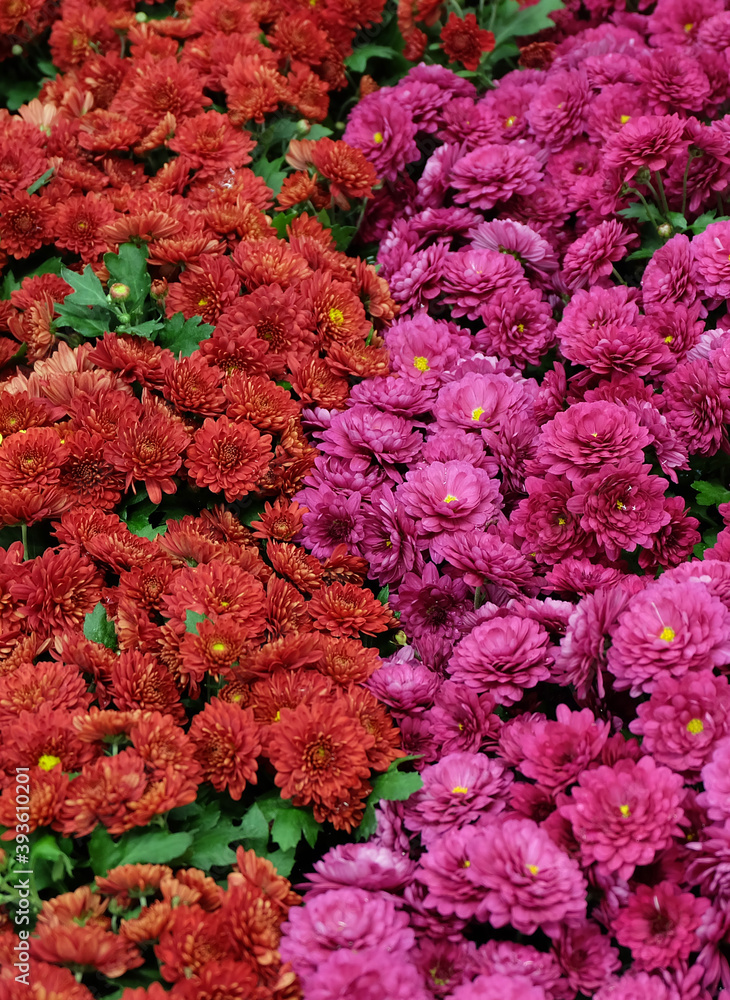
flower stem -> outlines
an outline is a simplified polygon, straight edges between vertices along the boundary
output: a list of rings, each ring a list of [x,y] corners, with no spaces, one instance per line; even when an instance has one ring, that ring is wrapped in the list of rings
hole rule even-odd
[[[621,284],[626,285],[627,283],[622,277],[617,270],[615,266],[612,265],[612,272],[614,276]]]
[[[668,204],[663,183],[660,172],[656,170],[655,174],[656,182],[660,197],[661,208],[665,216],[668,216],[669,211]]]
[[[28,559],[28,527],[26,523],[22,521],[21,526],[21,536],[25,561],[29,560]]]
[[[681,213],[683,217],[685,215],[687,200],[687,186],[689,169],[692,160],[692,156],[688,154],[688,158],[683,177],[682,188],[682,202]]]

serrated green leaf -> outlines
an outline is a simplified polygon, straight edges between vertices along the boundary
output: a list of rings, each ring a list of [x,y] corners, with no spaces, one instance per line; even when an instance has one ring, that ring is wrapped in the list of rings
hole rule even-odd
[[[5,300],[9,299],[12,292],[19,289],[21,286],[21,281],[15,278],[11,271],[7,271],[0,285],[0,300]]]
[[[274,820],[271,832],[272,840],[284,851],[295,848],[302,836],[302,824],[297,814],[299,810],[291,809],[279,813]]]
[[[357,230],[357,226],[345,226],[336,224],[331,227],[332,237],[335,241],[337,250],[344,252],[349,246],[352,241],[353,237]]]
[[[353,53],[345,59],[345,65],[354,72],[359,73],[363,73],[370,58],[382,58],[391,61],[399,55],[396,50],[388,46],[372,43],[357,47]]]
[[[98,643],[115,652],[118,648],[118,643],[114,624],[108,618],[104,605],[99,601],[92,611],[85,616],[83,631],[85,637],[91,641]]]
[[[185,629],[187,633],[198,634],[198,627],[199,623],[206,620],[206,616],[190,610],[186,611]]]
[[[727,503],[730,499],[730,491],[717,482],[696,481],[691,484],[697,494],[696,501],[699,506],[712,506]]]
[[[73,845],[71,838],[58,838],[51,834],[44,834],[31,845],[29,868],[33,871],[33,880],[36,891],[41,891],[53,885],[57,892],[63,891],[66,877],[72,876],[74,871],[74,863],[70,856]]]
[[[355,832],[356,839],[359,841],[367,840],[376,832],[377,826],[377,816],[374,805],[369,800],[366,805],[362,820]]]
[[[141,863],[158,864],[166,864],[182,857],[191,845],[193,840],[192,834],[185,832],[172,833],[166,830],[146,830],[142,832],[125,833],[119,840],[118,845],[121,849],[120,860],[116,863],[120,865]]]
[[[269,824],[258,804],[254,803],[244,815],[239,828],[239,838],[245,849],[254,849],[258,853],[266,850],[269,839]]]
[[[272,224],[276,231],[279,238],[285,238],[287,227],[298,214],[295,209],[291,209],[277,214],[272,220]]]
[[[548,15],[564,7],[562,0],[541,0],[536,4],[529,7],[521,7],[516,0],[504,0],[500,5],[498,18],[494,28],[495,40],[495,47],[508,40],[517,37],[525,37],[548,28],[555,28],[555,23]]]
[[[32,195],[35,193],[49,181],[55,172],[55,167],[50,167],[26,189],[28,195]]]
[[[25,275],[26,278],[36,276],[53,273],[54,274],[60,274],[65,265],[60,257],[52,257],[47,259],[32,270],[29,274]]]
[[[704,232],[708,225],[717,220],[716,215],[717,215],[716,210],[712,210],[702,214],[694,221],[690,227],[691,232],[696,235]]]
[[[332,130],[318,123],[315,123],[310,126],[309,132],[306,134],[306,138],[315,141],[321,138],[328,137],[334,134]]]
[[[651,258],[656,251],[661,246],[657,245],[645,246],[633,252],[627,256],[626,261],[629,262],[634,260],[638,260]]]
[[[211,325],[203,322],[201,318],[196,316],[186,320],[183,313],[179,312],[165,322],[157,341],[161,347],[171,350],[174,354],[189,357],[199,346],[201,341],[208,338],[215,328]]]
[[[110,275],[109,285],[117,282],[125,284],[130,290],[129,296],[122,304],[130,315],[139,313],[149,294],[151,286],[151,281],[147,268],[147,250],[128,243],[120,246],[117,254],[109,253],[104,255],[104,262]]]
[[[104,826],[98,825],[91,833],[87,847],[91,870],[97,875],[104,875],[111,869],[118,865],[121,854],[121,848],[119,843],[115,842]]]
[[[391,764],[387,771],[377,776],[372,783],[373,790],[367,801],[374,803],[382,799],[393,801],[405,800],[422,787],[423,782],[419,774],[412,772],[401,773],[398,768],[401,762],[397,760]]]
[[[688,225],[686,218],[680,213],[671,211],[667,213],[667,219],[675,229],[683,230],[687,229]]]
[[[621,215],[622,217],[636,219],[645,222],[660,222],[662,217],[658,209],[652,204],[648,203],[648,211],[646,206],[640,202],[633,202],[625,208],[619,210],[617,214]]]
[[[228,845],[233,842],[240,842],[241,838],[240,827],[226,819],[217,823],[214,828],[194,835],[192,847],[186,856],[186,862],[195,867],[208,870],[213,866],[230,866],[234,864],[236,859],[236,852]]]
[[[64,303],[80,307],[84,307],[97,305],[108,311],[111,311],[107,298],[100,280],[94,273],[90,265],[87,265],[81,274],[64,267],[61,272],[61,276],[75,291],[67,296]]]
[[[274,865],[279,875],[286,878],[290,875],[294,866],[295,858],[295,851],[292,849],[287,851],[281,850],[276,851],[266,854],[266,858]]]
[[[274,195],[279,195],[283,182],[287,175],[281,168],[285,158],[283,155],[271,160],[263,157],[251,165],[255,174],[263,179],[266,184],[272,191]]]

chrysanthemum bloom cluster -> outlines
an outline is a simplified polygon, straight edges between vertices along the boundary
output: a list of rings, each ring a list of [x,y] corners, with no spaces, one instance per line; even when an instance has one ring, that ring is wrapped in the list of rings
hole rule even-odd
[[[410,644],[374,673],[367,684],[394,713],[425,784],[405,805],[383,806],[374,843],[418,862],[407,882],[368,881],[369,865],[320,863],[315,884],[343,894],[350,886],[395,897],[417,939],[400,956],[427,995],[464,997],[714,997],[730,979],[723,951],[727,937],[729,783],[730,527],[701,538],[691,482],[713,478],[724,486],[730,416],[729,223],[722,217],[730,182],[730,146],[718,110],[729,95],[722,7],[660,1],[652,13],[613,14],[612,23],[558,35],[550,67],[510,72],[481,98],[469,82],[440,67],[418,65],[400,83],[365,96],[351,113],[344,138],[369,158],[385,185],[367,209],[362,236],[379,243],[381,271],[402,311],[385,335],[391,374],[359,383],[344,408],[308,410],[322,453],[305,481],[303,541],[321,557],[342,542],[369,562],[371,578],[386,585]],[[380,939],[360,946],[341,941],[356,957],[336,959],[339,989],[358,996],[381,954],[380,992],[397,996]],[[320,1000],[336,997],[307,966],[305,952],[324,932],[307,905],[292,921],[285,948]],[[633,259],[642,238],[653,242]]]
[[[122,989],[123,1000],[192,1000],[216,996],[255,996],[265,1000],[297,1000],[301,995],[294,972],[279,956],[280,928],[290,909],[301,901],[286,879],[279,876],[271,863],[239,847],[234,868],[222,885],[196,868],[173,869],[161,864],[127,864],[96,877],[95,884],[45,901],[30,939],[30,977],[50,996],[72,1000],[90,1000],[96,994],[81,981],[86,974],[105,977],[111,984],[153,955],[158,980],[147,989]],[[17,956],[22,942],[9,926],[0,935],[0,988],[7,1000],[17,1000],[28,995],[28,985],[15,979]]]
[[[60,546],[23,563],[18,543],[10,549],[3,571],[4,656],[0,676],[0,713],[2,717],[0,823],[13,828],[16,767],[29,767],[32,775],[31,828],[51,827],[68,835],[87,835],[100,823],[113,835],[147,824],[152,817],[193,801],[201,781],[239,801],[248,785],[257,784],[259,758],[267,758],[282,796],[301,806],[312,806],[317,820],[348,831],[360,821],[372,771],[383,771],[400,755],[398,733],[385,709],[363,684],[380,664],[377,650],[363,646],[360,636],[385,633],[394,620],[391,612],[362,587],[364,564],[340,548],[323,561],[290,543],[302,523],[299,505],[279,499],[249,529],[223,508],[169,522],[154,539],[136,536],[118,516],[81,505],[63,514],[55,530]],[[119,641],[119,654],[83,636],[83,622],[102,597]]]

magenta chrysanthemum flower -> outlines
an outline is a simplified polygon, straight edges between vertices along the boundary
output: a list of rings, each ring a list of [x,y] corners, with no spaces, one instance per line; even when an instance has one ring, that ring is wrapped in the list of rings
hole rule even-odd
[[[395,180],[408,163],[418,159],[420,154],[415,139],[417,128],[407,108],[393,97],[392,88],[383,88],[360,100],[350,112],[342,138],[349,145],[361,150],[373,165],[379,178],[385,180]]]
[[[528,978],[521,976],[508,976],[500,974],[478,976],[470,983],[466,983],[457,987],[451,995],[451,1000],[547,1000],[547,995],[541,987],[534,984]]]
[[[406,481],[397,488],[397,497],[404,505],[408,514],[417,519],[421,533],[424,537],[482,527],[498,512],[501,501],[498,481],[491,478],[484,470],[472,467],[466,462],[452,461],[444,463],[437,462],[406,473]]]
[[[467,248],[457,253],[452,253],[445,258],[443,266],[442,295],[443,301],[451,306],[451,312],[454,317],[466,316],[470,319],[475,319],[483,306],[496,289],[513,287],[515,283],[524,277],[524,273],[519,263],[511,256],[486,249]]]
[[[433,387],[441,384],[443,373],[454,369],[469,347],[469,336],[453,324],[431,318],[424,310],[411,317],[398,319],[386,333],[386,345],[390,353],[391,369],[403,378]]]
[[[446,429],[461,428],[467,430],[478,430],[487,429],[499,431],[508,420],[524,416],[528,413],[530,401],[524,387],[502,372],[482,373],[471,371],[456,381],[450,382],[440,389],[433,410],[439,427]]]
[[[517,594],[524,590],[533,593],[534,569],[530,561],[514,546],[500,538],[492,528],[488,531],[467,531],[441,537],[438,541],[438,553],[451,567],[462,571],[464,582],[474,588],[492,584],[511,594]]]
[[[643,749],[654,757],[657,762],[679,772],[698,772],[708,760],[718,740],[730,734],[730,687],[726,678],[708,670],[684,674],[680,677],[662,676],[655,685],[649,701],[637,705],[637,717],[629,725],[630,731],[641,736]]]
[[[711,759],[702,769],[702,779],[704,786],[704,790],[698,797],[698,804],[704,808],[711,820],[727,823],[730,818],[730,737],[726,737],[715,745]]]
[[[423,787],[410,798],[407,806],[406,825],[415,832],[426,829],[442,833],[467,825],[488,814],[501,812],[505,805],[505,794],[512,781],[512,776],[501,761],[480,754],[462,753],[450,753],[434,764],[422,770]]]
[[[630,949],[634,969],[646,971],[675,967],[688,959],[691,952],[699,950],[700,942],[697,933],[705,913],[710,906],[710,900],[697,897],[690,893],[683,892],[672,882],[664,881],[654,886],[638,885],[634,894],[630,896],[626,908],[622,909],[615,921],[612,930],[619,944]]]
[[[687,883],[691,886],[698,888],[703,896],[714,900],[725,909],[730,897],[730,829],[727,825],[709,824],[702,830],[701,839],[687,843],[688,849],[692,851],[685,873]]]
[[[559,966],[551,953],[539,951],[534,946],[508,941],[500,941],[492,939],[478,949],[474,963],[479,973],[486,976],[503,975],[511,978],[522,977],[533,985],[542,988],[548,997],[559,994],[561,974]]]
[[[568,509],[580,517],[580,525],[585,531],[593,533],[609,559],[618,559],[622,550],[632,552],[640,545],[649,545],[653,534],[670,521],[670,515],[664,507],[664,494],[668,482],[661,477],[648,474],[651,466],[631,463],[621,463],[617,465],[607,465],[599,472],[574,482],[575,495],[567,500]]]
[[[499,470],[494,458],[485,451],[483,442],[481,438],[461,428],[443,429],[431,425],[429,429],[433,431],[424,443],[421,454],[422,460],[428,464],[435,462],[446,462],[454,460],[465,461],[475,467],[483,468],[491,475],[495,475]]]
[[[442,294],[449,254],[447,248],[438,243],[412,252],[400,268],[389,274],[388,278],[390,290],[394,300],[400,304],[402,309],[411,311],[416,309],[428,307],[429,302]]]
[[[673,986],[668,984],[658,975],[651,975],[645,972],[629,972],[619,978],[612,978],[594,994],[592,1000],[638,1000],[684,1000]]]
[[[387,473],[399,479],[399,474],[392,468],[398,464],[406,464],[412,461],[420,451],[422,439],[415,429],[411,421],[366,405],[359,404],[343,412],[336,414],[322,436],[319,447],[322,452],[347,460],[352,471],[364,471],[374,461],[381,465]]]
[[[508,358],[514,363],[523,366],[527,364],[538,364],[540,357],[554,341],[554,323],[550,306],[543,298],[539,290],[532,287],[525,282],[520,282],[519,286],[506,289],[497,289],[481,307],[479,317],[483,325],[476,333],[475,340],[478,347],[490,354]]]
[[[494,701],[491,695],[485,694],[480,695],[469,687],[445,680],[437,693],[433,706],[426,716],[435,741],[444,755],[462,751],[474,754],[489,743],[494,743],[498,729],[501,723],[497,715],[493,714]]]
[[[421,856],[417,878],[428,889],[423,903],[445,917],[455,916],[465,920],[475,918],[481,921],[485,920],[488,913],[485,886],[476,883],[470,876],[476,851],[487,851],[491,842],[491,827],[468,825],[459,829],[451,829],[443,835],[429,839],[426,852]]]
[[[382,666],[372,674],[366,684],[380,701],[399,713],[421,713],[431,706],[440,683],[439,677],[422,664],[414,660],[409,662],[384,662]]]
[[[680,151],[682,145],[684,122],[676,115],[648,115],[632,119],[610,138],[604,149],[604,166],[609,167],[616,167],[620,172],[624,181],[630,181],[642,169],[653,171],[663,170],[667,165]]]
[[[524,549],[540,562],[554,564],[568,556],[590,556],[595,554],[597,547],[590,535],[580,526],[580,517],[569,510],[568,502],[574,494],[571,484],[564,478],[548,474],[543,477],[526,477],[524,488],[528,496],[520,502],[511,514],[510,523],[520,537],[525,539]]]
[[[573,242],[565,254],[563,265],[563,275],[567,284],[572,288],[580,288],[587,284],[593,285],[601,278],[611,274],[614,263],[626,256],[628,246],[637,240],[636,235],[626,230],[623,224],[611,218],[590,229],[582,236]]]
[[[412,880],[416,865],[408,856],[377,843],[369,842],[356,844],[350,843],[338,845],[330,849],[321,859],[314,863],[315,872],[306,875],[308,882],[303,886],[307,891],[307,900],[324,891],[352,886],[369,891],[398,891]]]
[[[490,210],[499,202],[505,202],[514,195],[528,195],[534,192],[542,177],[542,168],[537,158],[529,152],[515,145],[500,145],[488,144],[475,149],[459,159],[451,170],[450,185],[456,192],[453,200],[458,204],[465,204],[474,209]]]
[[[499,704],[510,705],[520,700],[526,688],[531,688],[550,677],[551,658],[548,633],[533,620],[508,615],[493,618],[479,625],[457,645],[449,665],[450,677],[480,692],[489,691]]]
[[[528,114],[529,124],[534,134],[550,149],[559,150],[565,147],[571,140],[583,130],[587,110],[592,93],[585,73],[564,71],[554,71],[537,91],[530,104]]]
[[[700,584],[672,582],[661,580],[634,597],[613,633],[613,642],[608,654],[608,668],[614,676],[616,689],[630,689],[633,697],[652,692],[660,680],[668,676],[679,677],[691,671],[704,671],[730,662],[730,614],[721,601]]]
[[[609,736],[608,724],[596,719],[591,711],[587,709],[574,713],[563,703],[556,707],[556,721],[547,720],[535,722],[524,734],[521,747],[523,758],[518,767],[522,773],[553,793],[563,791],[576,780],[582,771],[598,758]]]
[[[685,820],[681,804],[685,795],[682,777],[664,767],[658,767],[650,756],[637,761],[622,759],[611,767],[605,765],[582,773],[567,802],[558,808],[558,812],[572,824],[573,832],[580,847],[583,865],[596,864],[599,871],[617,874],[620,878],[629,879],[637,866],[650,864],[658,852],[669,845],[673,837],[681,835],[681,828]]]
[[[357,403],[367,404],[402,417],[411,417],[428,412],[431,408],[435,398],[434,390],[422,383],[408,380],[404,378],[381,376],[362,381],[351,388],[347,405],[351,406]]]
[[[686,360],[668,375],[664,383],[662,401],[664,413],[671,428],[691,454],[713,455],[727,444],[728,438],[726,425],[730,419],[730,390],[721,385],[716,373],[705,360]]]
[[[600,930],[599,926],[590,919],[581,925],[563,928],[553,946],[558,963],[571,989],[586,994],[591,994],[605,984],[611,975],[621,967],[618,950],[611,946],[611,938]]]
[[[697,295],[690,242],[685,234],[676,234],[662,247],[656,250],[645,268],[641,283],[644,306],[647,310],[653,305],[663,303],[670,304],[681,303],[689,307],[696,300]]]
[[[558,267],[558,262],[553,248],[549,242],[531,227],[511,219],[497,219],[481,222],[469,232],[473,248],[483,248],[514,256],[523,265],[545,273],[554,272]]]
[[[359,548],[369,565],[369,575],[382,585],[396,583],[406,574],[422,566],[422,558],[417,546],[416,527],[412,519],[407,516],[404,506],[389,487],[384,485],[375,489],[369,499],[370,506],[364,509],[363,526]]]
[[[602,401],[575,403],[542,427],[537,450],[537,457],[549,473],[566,475],[570,481],[591,474],[607,464],[623,461],[639,463],[644,459],[643,449],[649,445],[650,437],[646,428],[642,427],[634,413],[623,405]]]
[[[566,305],[556,331],[560,339],[561,349],[567,358],[571,358],[573,354],[594,330],[608,326],[628,327],[636,325],[639,319],[639,310],[627,286],[613,285],[607,288],[595,286],[589,290],[581,289],[577,290]]]
[[[577,863],[555,845],[547,833],[532,820],[506,818],[487,827],[488,835],[473,843],[470,855],[471,864],[466,873],[473,883],[487,889],[486,906],[489,922],[496,928],[509,924],[520,933],[529,935],[540,929],[550,936],[557,936],[561,926],[579,923],[585,918],[586,902],[586,885]]]
[[[468,588],[462,580],[440,575],[434,563],[427,563],[420,573],[409,573],[403,579],[396,593],[391,596],[391,606],[400,613],[402,626],[410,637],[415,638],[431,635],[450,640],[463,633],[464,614],[473,606],[468,596]]]
[[[283,925],[280,952],[283,960],[291,962],[295,970],[305,981],[336,951],[342,949],[357,950],[369,948],[378,948],[391,955],[406,951],[414,945],[415,934],[408,925],[408,915],[397,907],[396,900],[387,894],[349,887],[321,893],[308,900],[305,907],[290,909],[288,923]]]
[[[305,488],[297,493],[297,501],[308,509],[303,516],[302,540],[308,549],[318,558],[327,558],[332,554],[338,545],[346,544],[351,552],[358,552],[357,547],[363,536],[365,520],[361,512],[362,496],[359,492],[353,491],[348,493],[336,492],[326,485],[322,485],[317,488]]]
[[[674,360],[668,345],[660,338],[657,330],[645,322],[638,326],[611,324],[597,325],[570,342],[561,344],[561,348],[566,358],[589,368],[597,375],[612,376],[622,373],[631,373],[642,376],[665,371],[673,366]]]
[[[384,946],[348,951],[335,951],[306,979],[306,994],[309,1000],[382,1000],[386,997],[390,1000],[431,1000],[431,996],[424,986],[422,974],[405,958],[405,953],[396,957]]]

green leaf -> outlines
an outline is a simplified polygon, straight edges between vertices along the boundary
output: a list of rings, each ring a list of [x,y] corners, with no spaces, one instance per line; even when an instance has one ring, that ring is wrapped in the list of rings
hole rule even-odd
[[[511,38],[528,36],[548,28],[555,28],[555,23],[548,15],[564,7],[562,0],[542,0],[531,7],[521,7],[516,0],[503,0],[495,26],[495,47]]]
[[[17,111],[22,105],[27,103],[38,95],[40,88],[40,84],[34,81],[24,80],[8,82],[4,82],[0,88],[6,94],[4,104],[9,111]]]
[[[309,132],[306,134],[306,138],[316,141],[321,138],[328,137],[334,134],[332,130],[318,123],[315,123],[310,126]]]
[[[348,57],[345,60],[345,65],[354,72],[359,73],[363,73],[369,60],[376,57],[391,60],[399,55],[396,50],[390,47],[372,43],[360,46]]]
[[[298,214],[296,209],[291,209],[277,214],[272,221],[272,225],[276,230],[278,238],[285,238],[287,227]]]
[[[377,600],[382,604],[387,604],[389,597],[389,585],[387,584],[382,587],[377,596]]]
[[[135,832],[124,834],[120,839],[118,845],[121,849],[121,856],[117,864],[123,865],[140,863],[161,864],[166,864],[182,857],[191,845],[193,840],[192,834],[188,832],[180,832],[172,833],[167,830],[145,830],[139,833]]]
[[[64,305],[72,305],[78,307],[99,306],[107,311],[111,311],[107,298],[100,280],[94,273],[90,265],[86,265],[82,275],[65,267],[61,269],[61,277],[74,289],[73,293],[68,295],[64,301]]]
[[[108,618],[104,605],[100,601],[92,611],[85,616],[83,631],[85,637],[91,641],[98,643],[115,652],[118,648],[118,643],[114,624]]]
[[[670,212],[667,213],[667,218],[671,224],[676,229],[685,230],[689,227],[686,219],[680,212]]]
[[[356,839],[360,841],[369,839],[376,832],[377,826],[377,815],[373,803],[369,802],[366,805],[362,820],[355,833]]]
[[[206,620],[206,616],[198,613],[191,610],[187,610],[186,613],[185,627],[186,633],[198,634],[198,627],[199,623]]]
[[[660,223],[662,218],[658,209],[652,204],[648,202],[648,212],[646,206],[640,202],[633,202],[624,209],[619,210],[617,214],[621,215],[625,218],[631,218],[646,222]]]
[[[258,852],[266,850],[269,839],[269,824],[257,802],[245,814],[239,828],[239,837],[245,849],[254,849]]]
[[[117,866],[122,853],[120,844],[114,841],[104,826],[98,825],[92,832],[89,839],[88,851],[90,866],[94,874],[105,875],[108,870]]]
[[[730,499],[730,491],[717,482],[694,481],[691,485],[697,494],[696,501],[699,506],[712,506],[727,503]]]
[[[54,173],[55,169],[54,167],[50,167],[27,188],[27,194],[30,195],[34,194],[50,180]]]
[[[189,357],[199,346],[201,341],[208,338],[215,328],[205,323],[197,316],[186,320],[183,313],[179,312],[165,322],[164,326],[158,337],[158,344],[162,347],[171,350],[174,354]]]
[[[267,854],[266,857],[275,867],[279,875],[283,877],[289,877],[294,866],[295,856],[295,851],[292,849],[287,851],[281,850],[275,851]]]
[[[231,842],[240,842],[241,838],[240,826],[233,824],[228,818],[217,823],[214,828],[195,836],[193,842],[191,850],[186,856],[186,862],[191,865],[207,871],[214,866],[229,866],[234,864],[236,859],[236,852],[228,846]]]
[[[716,219],[716,210],[712,210],[702,214],[694,221],[690,227],[691,232],[696,235],[704,232],[708,225],[717,220]]]
[[[321,827],[314,819],[313,815],[306,810],[293,807],[290,800],[280,800],[283,808],[276,813],[271,832],[272,839],[282,850],[287,851],[296,847],[304,834],[308,843],[313,847],[318,837]]]
[[[633,252],[627,256],[626,261],[638,260],[651,258],[656,251],[661,245],[650,245],[641,248]]]
[[[286,158],[282,155],[270,161],[266,158],[262,158],[252,165],[255,174],[263,179],[263,180],[276,196],[281,190],[282,184],[287,175],[281,168]]]
[[[353,237],[357,230],[357,226],[345,226],[336,224],[331,227],[332,236],[335,241],[338,250],[344,252],[349,246]]]
[[[130,243],[120,245],[118,254],[106,253],[103,258],[110,275],[109,284],[122,283],[129,287],[130,291],[129,297],[121,304],[129,314],[139,313],[149,294],[151,286],[151,281],[147,268],[147,251]]]
[[[24,277],[29,277],[52,273],[55,274],[60,274],[65,265],[60,257],[51,257],[46,260],[33,269],[29,274]]]
[[[423,782],[419,774],[413,772],[401,773],[398,768],[402,761],[397,760],[390,765],[386,772],[377,776],[373,782],[373,790],[367,801],[377,802],[382,799],[391,801],[408,799],[410,795],[422,788]]]
[[[73,841],[69,838],[58,838],[52,834],[44,834],[31,845],[30,860],[30,867],[33,872],[35,889],[39,892],[46,888],[53,886],[56,892],[63,891],[66,878],[73,875],[74,869],[74,862],[69,856],[73,846]]]
[[[21,287],[21,281],[15,278],[11,271],[7,271],[0,285],[0,300],[6,300],[10,298],[11,293]]]
[[[47,77],[53,79],[58,75],[58,70],[50,60],[44,59],[39,59],[37,62],[38,69]]]

